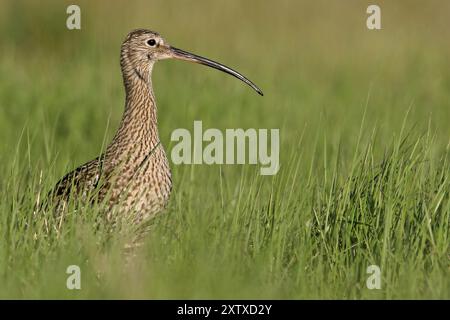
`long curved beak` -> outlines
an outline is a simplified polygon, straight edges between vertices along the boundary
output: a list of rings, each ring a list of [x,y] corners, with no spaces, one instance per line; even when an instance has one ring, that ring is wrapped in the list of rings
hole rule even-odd
[[[255,90],[259,94],[263,97],[263,92],[251,81],[241,74],[234,70],[224,65],[206,58],[188,52],[171,46],[170,45],[169,49],[173,58],[188,61],[205,65],[211,67],[229,74],[235,77],[244,82]]]

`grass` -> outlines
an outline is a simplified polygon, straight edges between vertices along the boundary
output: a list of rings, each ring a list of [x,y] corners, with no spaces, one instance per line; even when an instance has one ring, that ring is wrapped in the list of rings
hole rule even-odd
[[[450,92],[448,28],[442,29],[448,19],[447,1],[408,1],[407,11],[400,3],[382,2],[383,31],[365,30],[365,2],[280,2],[276,8],[268,4],[221,1],[199,5],[155,1],[151,8],[147,2],[103,5],[81,0],[82,31],[65,30],[65,5],[58,1],[9,1],[0,14],[3,53],[0,57],[0,298],[229,298],[450,299],[450,125]],[[255,165],[173,165],[174,189],[168,209],[152,221],[143,245],[132,255],[124,255],[124,246],[134,235],[126,225],[112,233],[95,223],[100,208],[84,208],[70,215],[61,226],[46,213],[33,215],[34,206],[65,172],[98,155],[105,141],[110,140],[121,118],[124,96],[118,63],[119,46],[126,33],[134,27],[150,27],[162,33],[173,45],[216,59],[245,73],[265,91],[263,99],[233,79],[212,70],[179,62],[161,62],[155,67],[153,79],[159,108],[159,125],[163,145],[171,152],[170,133],[177,128],[192,128],[193,120],[203,120],[203,128],[280,128],[280,170],[276,176],[261,176]],[[82,271],[81,290],[66,289],[66,267],[77,264]],[[367,290],[367,266],[380,265],[382,289]]]

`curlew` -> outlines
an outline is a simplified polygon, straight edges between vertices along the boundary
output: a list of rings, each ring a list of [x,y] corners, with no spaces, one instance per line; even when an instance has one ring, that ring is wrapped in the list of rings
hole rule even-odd
[[[68,199],[72,197],[90,203],[94,201],[100,201],[107,206],[109,216],[112,212],[132,217],[135,222],[145,220],[162,210],[167,204],[172,187],[171,173],[168,161],[158,133],[157,120],[157,109],[151,81],[152,70],[156,61],[171,58],[202,64],[227,73],[241,80],[258,92],[263,95],[260,89],[248,79],[233,69],[214,61],[170,46],[158,33],[143,29],[138,29],[129,33],[121,46],[120,63],[126,95],[125,108],[119,128],[111,142],[100,156],[88,162],[65,175],[56,185],[50,194],[58,207],[66,204]]]

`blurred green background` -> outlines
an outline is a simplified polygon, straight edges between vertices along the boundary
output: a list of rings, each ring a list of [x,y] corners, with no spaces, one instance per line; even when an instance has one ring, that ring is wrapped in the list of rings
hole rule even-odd
[[[165,61],[157,64],[153,78],[159,109],[160,129],[166,146],[172,130],[181,127],[191,127],[194,119],[204,120],[205,127],[282,128],[283,142],[305,128],[307,137],[314,136],[316,127],[322,125],[330,131],[330,139],[342,139],[342,145],[351,148],[357,135],[367,99],[367,121],[380,126],[381,139],[388,139],[398,130],[407,110],[411,107],[411,116],[420,128],[427,127],[429,119],[445,145],[450,135],[449,93],[450,77],[448,70],[450,48],[448,22],[450,4],[446,1],[395,1],[378,2],[382,10],[382,31],[370,31],[366,27],[368,1],[281,1],[274,3],[255,1],[175,2],[169,1],[77,2],[82,12],[82,29],[70,31],[65,28],[67,1],[7,1],[2,3],[1,20],[2,39],[1,71],[2,155],[13,148],[26,122],[47,122],[55,131],[49,133],[62,157],[79,162],[96,153],[102,141],[107,121],[110,116],[108,136],[112,135],[120,119],[124,97],[118,58],[120,45],[127,33],[134,28],[147,28],[160,32],[169,43],[219,61],[236,68],[258,84],[266,94],[264,98],[257,97],[238,81],[212,70],[176,61]]]
[[[288,161],[296,153],[301,154],[295,188],[302,191],[309,175],[315,176],[316,188],[324,190],[332,175],[330,168],[338,161],[340,165],[339,181],[345,181],[360,146],[370,142],[374,162],[382,161],[388,147],[401,136],[402,125],[406,117],[405,131],[415,139],[425,135],[434,137],[426,147],[427,162],[447,159],[450,140],[450,2],[445,0],[419,1],[376,1],[381,8],[382,30],[371,31],[366,28],[366,7],[375,1],[342,1],[255,1],[8,1],[2,0],[0,15],[0,153],[3,231],[5,230],[0,268],[4,282],[8,283],[2,297],[79,297],[60,289],[50,289],[41,282],[57,283],[38,266],[48,266],[47,271],[65,265],[65,255],[72,250],[74,256],[90,257],[94,269],[111,264],[120,269],[120,259],[107,253],[94,259],[83,245],[78,246],[79,235],[49,246],[37,256],[26,260],[33,247],[31,243],[10,240],[16,225],[9,220],[16,207],[23,203],[19,194],[29,191],[29,202],[33,203],[40,174],[48,189],[68,170],[97,156],[105,139],[109,141],[117,128],[123,111],[124,97],[119,62],[120,44],[132,28],[147,28],[158,32],[172,45],[221,62],[241,72],[261,87],[266,96],[260,97],[237,80],[211,69],[178,61],[160,61],[153,71],[153,83],[157,100],[160,135],[164,146],[171,152],[170,133],[177,128],[192,128],[193,120],[203,120],[203,128],[280,128],[281,148],[281,177],[289,176],[293,167]],[[160,267],[161,278],[148,293],[138,277],[134,281],[124,280],[110,289],[84,289],[82,297],[316,297],[374,297],[354,286],[355,280],[337,286],[346,269],[336,270],[326,262],[317,272],[317,283],[329,283],[322,289],[312,283],[300,291],[301,284],[289,276],[293,268],[300,268],[288,258],[270,270],[266,255],[230,260],[230,273],[219,273],[222,280],[217,280],[214,272],[220,272],[220,259],[211,262],[211,269],[183,263],[193,257],[207,257],[227,241],[232,243],[225,253],[250,247],[233,242],[231,233],[217,238],[211,248],[201,238],[177,248],[169,232],[161,243],[149,245],[164,256],[164,241],[171,242],[174,256],[150,258],[154,267],[148,277]],[[193,225],[199,222],[206,235],[223,232],[214,225],[221,212],[216,205],[221,194],[218,166],[177,167],[172,165],[175,187],[171,206],[160,227],[175,220],[175,234],[183,239],[184,226],[203,236]],[[378,297],[449,297],[448,287],[441,280],[447,263],[443,249],[439,257],[441,266],[432,283],[444,285],[439,289],[421,292],[411,285],[409,278],[398,280],[410,289],[385,291]],[[243,169],[239,166],[224,166],[230,197],[239,190]],[[66,9],[72,3],[81,7],[81,30],[68,30]],[[260,178],[262,188],[268,196],[278,177]],[[448,210],[448,180],[444,180],[443,198],[441,210]],[[191,275],[189,270],[205,270],[204,277],[184,283]],[[145,255],[140,257],[143,271],[150,265]],[[171,258],[177,266],[164,273],[164,266],[170,264]],[[362,262],[356,277],[364,275],[365,266]],[[20,272],[16,267],[21,263],[31,265]],[[196,256],[195,247],[204,250],[205,255]],[[443,244],[448,239],[445,230],[441,230]],[[258,274],[254,265],[265,265]],[[279,274],[267,282],[267,275]],[[300,198],[304,195],[299,191],[293,198]],[[15,277],[11,275],[13,269],[20,273]],[[276,201],[285,201],[281,193]],[[429,275],[421,269],[424,280]],[[56,246],[54,257],[49,253]],[[327,279],[326,272],[335,275]],[[54,260],[46,260],[47,253]],[[405,250],[406,257],[413,252]]]

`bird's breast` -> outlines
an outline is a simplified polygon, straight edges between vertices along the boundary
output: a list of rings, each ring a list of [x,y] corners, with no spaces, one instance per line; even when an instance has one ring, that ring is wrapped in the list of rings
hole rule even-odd
[[[112,204],[119,209],[122,214],[132,215],[139,220],[144,220],[164,209],[168,202],[172,187],[171,173],[168,161],[163,147],[160,144],[149,153],[140,155],[130,155],[128,161],[124,161],[121,172],[117,173],[118,180],[111,186],[113,189],[111,200]],[[113,167],[117,168],[117,164]]]

